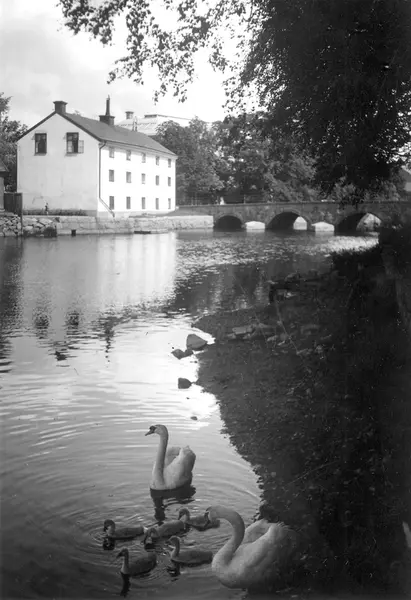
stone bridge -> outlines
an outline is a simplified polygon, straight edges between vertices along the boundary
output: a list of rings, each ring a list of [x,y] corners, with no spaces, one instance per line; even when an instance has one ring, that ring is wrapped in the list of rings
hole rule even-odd
[[[214,227],[243,227],[247,222],[256,221],[264,223],[267,229],[282,229],[291,228],[298,217],[304,218],[309,230],[315,229],[315,224],[324,222],[334,226],[336,231],[343,232],[354,231],[361,220],[367,215],[372,215],[380,219],[382,223],[390,223],[397,220],[401,222],[411,222],[411,202],[407,201],[374,202],[359,204],[358,207],[350,206],[340,207],[339,203],[326,202],[276,203],[268,203],[209,205],[189,206],[194,214],[206,214],[214,217]]]

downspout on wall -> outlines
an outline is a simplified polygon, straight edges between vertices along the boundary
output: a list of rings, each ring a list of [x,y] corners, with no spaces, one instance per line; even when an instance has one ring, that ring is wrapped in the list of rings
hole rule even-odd
[[[115,214],[113,210],[109,207],[101,197],[101,151],[107,144],[106,140],[101,144],[99,144],[99,167],[98,188],[98,198],[99,200],[110,214],[115,218]]]

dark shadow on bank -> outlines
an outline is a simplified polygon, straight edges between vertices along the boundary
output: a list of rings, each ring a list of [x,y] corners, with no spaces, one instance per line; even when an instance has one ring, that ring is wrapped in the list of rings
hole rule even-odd
[[[400,597],[411,597],[411,549],[407,548],[402,522],[411,523],[411,360],[410,343],[399,319],[392,283],[384,280],[377,285],[371,282],[351,286],[345,283],[337,290],[326,290],[295,306],[295,313],[284,324],[297,343],[299,325],[319,317],[321,329],[313,351],[300,358],[291,344],[287,349],[275,351],[263,341],[254,343],[252,348],[245,342],[231,342],[209,349],[200,363],[199,381],[220,398],[220,408],[226,431],[240,454],[251,463],[259,477],[261,496],[259,516],[288,524],[300,533],[300,554],[294,568],[292,586],[305,590],[312,588],[329,592],[371,593],[375,597],[396,594]],[[265,308],[258,316],[263,321],[277,318]],[[236,382],[240,371],[244,379],[239,388]],[[382,271],[382,265],[373,265],[372,273]]]

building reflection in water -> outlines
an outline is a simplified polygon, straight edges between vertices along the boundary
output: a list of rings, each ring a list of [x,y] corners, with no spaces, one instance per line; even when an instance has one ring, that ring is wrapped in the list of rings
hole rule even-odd
[[[176,265],[176,235],[172,233],[163,235],[140,236],[111,236],[75,238],[59,238],[55,240],[24,240],[26,251],[23,261],[20,248],[4,249],[0,266],[1,285],[0,292],[0,318],[10,324],[18,301],[23,327],[34,332],[37,338],[43,340],[48,339],[58,361],[64,360],[65,353],[73,341],[84,342],[91,336],[103,340],[107,354],[112,346],[116,326],[132,318],[139,318],[146,310],[159,311],[173,294],[174,280]]]

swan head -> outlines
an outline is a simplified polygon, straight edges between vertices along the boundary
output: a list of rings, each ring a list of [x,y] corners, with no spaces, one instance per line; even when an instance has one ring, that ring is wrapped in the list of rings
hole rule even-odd
[[[116,530],[115,529],[115,525],[114,521],[110,519],[106,519],[104,522],[103,526],[103,530],[104,532],[108,530],[109,529],[112,531]]]
[[[219,516],[215,507],[208,507],[204,513],[205,523],[206,526],[218,520],[218,516]]]
[[[154,527],[149,527],[144,530],[144,534],[143,543],[145,546],[148,545],[153,545],[159,538],[160,537],[158,532],[156,528]]]
[[[144,435],[146,436],[154,434],[157,434],[161,436],[168,436],[168,432],[167,427],[161,424],[158,424],[150,426],[148,432]]]
[[[180,539],[176,536],[171,536],[167,544],[173,546],[172,554],[175,556],[179,554],[180,548]]]
[[[117,554],[116,558],[124,557],[128,557],[129,556],[129,552],[128,548],[122,548],[122,550]]]
[[[186,508],[181,508],[178,513],[178,518],[179,520],[183,518],[181,517],[185,517],[184,521],[186,521],[189,519],[190,515],[189,510]]]

